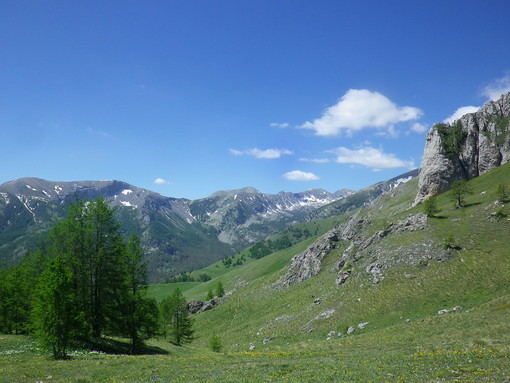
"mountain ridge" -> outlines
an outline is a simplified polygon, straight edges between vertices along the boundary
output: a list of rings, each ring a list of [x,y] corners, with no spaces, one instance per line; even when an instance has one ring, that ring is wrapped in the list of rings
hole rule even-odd
[[[198,200],[170,197],[117,180],[85,181],[50,181],[34,177],[25,177],[3,183],[0,187],[0,248],[3,254],[0,262],[11,264],[22,258],[24,253],[32,248],[40,236],[50,228],[54,220],[65,215],[65,206],[75,199],[104,197],[111,207],[116,209],[116,215],[125,233],[134,232],[140,236],[147,258],[151,263],[151,281],[159,281],[169,276],[204,266],[236,252],[283,229],[318,207],[341,198],[342,193],[333,194],[325,191],[314,190],[298,193],[265,194],[252,187],[214,193],[209,197]],[[354,192],[349,190],[343,190],[343,196]]]

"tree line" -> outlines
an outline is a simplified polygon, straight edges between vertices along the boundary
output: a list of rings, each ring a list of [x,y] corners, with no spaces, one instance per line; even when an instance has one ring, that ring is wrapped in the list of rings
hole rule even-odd
[[[77,200],[69,205],[66,217],[55,224],[39,248],[24,259],[21,265],[0,271],[0,333],[29,333],[34,335],[42,345],[53,352],[53,356],[58,359],[66,358],[69,350],[78,344],[100,338],[105,335],[124,337],[130,340],[129,353],[136,353],[142,348],[143,341],[159,333],[170,334],[172,342],[179,345],[192,339],[191,320],[188,315],[187,304],[179,289],[159,307],[154,300],[147,297],[147,267],[143,260],[143,251],[138,237],[134,234],[127,240],[121,235],[119,223],[114,219],[114,212],[102,197],[95,200]]]

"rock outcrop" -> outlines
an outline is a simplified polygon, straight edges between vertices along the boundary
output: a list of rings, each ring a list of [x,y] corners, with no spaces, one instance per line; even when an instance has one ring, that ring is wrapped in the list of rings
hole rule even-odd
[[[503,95],[496,101],[490,101],[474,113],[467,114],[452,124],[437,124],[433,126],[426,136],[426,141],[419,178],[419,190],[415,200],[415,204],[422,202],[429,197],[437,195],[449,189],[454,181],[461,179],[469,180],[487,172],[509,161],[510,157],[510,93]]]
[[[336,248],[339,242],[353,239],[362,229],[366,225],[370,224],[370,221],[363,219],[359,219],[358,214],[354,214],[347,223],[340,226],[328,232],[311,245],[304,251],[294,256],[291,261],[286,273],[275,283],[275,287],[289,286],[298,283],[302,282],[318,274],[321,270],[322,260],[332,249]]]

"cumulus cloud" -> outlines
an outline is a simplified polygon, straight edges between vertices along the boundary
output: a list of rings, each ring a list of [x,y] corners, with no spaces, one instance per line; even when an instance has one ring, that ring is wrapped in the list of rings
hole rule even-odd
[[[508,73],[502,77],[491,82],[482,89],[481,95],[487,98],[487,101],[499,99],[502,94],[510,92],[510,75]],[[477,111],[480,107],[472,106],[465,106],[459,108],[450,116],[446,118],[443,122],[448,123],[452,123],[457,120],[465,114],[469,113],[473,113]]]
[[[266,149],[264,150],[256,148],[252,149],[248,149],[243,151],[241,151],[234,149],[230,149],[230,152],[235,155],[249,155],[259,159],[275,159],[279,158],[283,155],[290,155],[294,153],[287,149]]]
[[[370,146],[366,146],[354,150],[343,147],[339,147],[330,151],[332,153],[336,155],[335,161],[338,163],[347,164],[358,164],[376,170],[394,168],[404,168],[413,169],[415,166],[413,161],[406,161],[396,158],[392,153],[385,153],[380,149],[374,148]]]
[[[507,74],[501,78],[495,80],[488,85],[484,87],[482,91],[482,95],[486,97],[490,100],[497,100],[502,94],[510,92],[510,75]]]
[[[316,175],[310,172],[306,172],[298,170],[293,170],[295,171],[287,172],[282,176],[288,180],[295,181],[308,181],[319,180],[320,178]]]
[[[154,181],[155,184],[168,184],[170,183],[166,180],[162,178],[156,178]]]
[[[418,122],[416,122],[411,125],[410,130],[415,133],[420,134],[425,132],[428,128],[426,125]]]
[[[466,106],[458,108],[451,116],[450,116],[446,118],[443,122],[446,123],[452,123],[460,118],[464,115],[469,113],[473,113],[477,111],[478,111],[479,107],[473,106]]]
[[[336,104],[325,109],[320,117],[311,122],[308,121],[301,125],[300,128],[314,130],[316,135],[325,136],[335,136],[342,132],[350,135],[355,132],[368,128],[385,129],[391,134],[393,131],[393,126],[400,122],[415,120],[419,119],[423,112],[418,108],[407,106],[398,106],[382,94],[363,89],[351,89],[344,94]]]
[[[274,123],[270,123],[271,128],[272,127],[281,128],[287,128],[289,127],[289,123],[285,122],[284,123],[280,123],[272,122]]]

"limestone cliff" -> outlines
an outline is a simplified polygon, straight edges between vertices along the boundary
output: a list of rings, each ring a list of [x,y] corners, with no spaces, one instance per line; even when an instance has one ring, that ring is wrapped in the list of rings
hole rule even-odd
[[[437,195],[449,189],[454,181],[461,179],[469,180],[505,163],[510,160],[510,93],[502,95],[497,101],[490,101],[474,113],[467,114],[452,124],[437,124],[433,126],[426,136],[426,143],[419,178],[419,190],[414,204],[422,202],[428,197]]]

